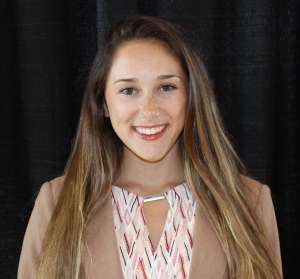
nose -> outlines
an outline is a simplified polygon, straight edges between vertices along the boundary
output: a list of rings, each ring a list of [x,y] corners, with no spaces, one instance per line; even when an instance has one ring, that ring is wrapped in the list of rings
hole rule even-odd
[[[157,102],[154,96],[150,94],[145,94],[145,95],[142,101],[140,109],[142,113],[142,114],[145,118],[150,117],[154,117],[158,116],[158,109]]]

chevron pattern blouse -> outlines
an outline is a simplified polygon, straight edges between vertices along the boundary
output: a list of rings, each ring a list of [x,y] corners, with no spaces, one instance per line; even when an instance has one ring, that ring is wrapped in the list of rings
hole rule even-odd
[[[125,279],[158,279],[181,278],[188,278],[192,256],[193,240],[193,229],[197,203],[186,183],[182,183],[163,193],[169,205],[168,211],[163,230],[156,251],[151,242],[143,210],[143,206],[144,198],[138,194],[128,191],[124,188],[113,185],[111,193],[115,231],[123,274]]]

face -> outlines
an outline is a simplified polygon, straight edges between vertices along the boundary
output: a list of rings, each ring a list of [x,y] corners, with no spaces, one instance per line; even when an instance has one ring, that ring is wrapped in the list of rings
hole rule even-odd
[[[119,48],[114,57],[111,69],[108,75],[105,92],[105,96],[107,116],[110,117],[111,123],[115,132],[124,144],[126,150],[143,160],[154,162],[162,160],[170,151],[178,148],[178,139],[184,125],[184,118],[187,99],[186,80],[182,67],[175,57],[162,45],[158,42],[154,41],[134,41],[126,43]]]

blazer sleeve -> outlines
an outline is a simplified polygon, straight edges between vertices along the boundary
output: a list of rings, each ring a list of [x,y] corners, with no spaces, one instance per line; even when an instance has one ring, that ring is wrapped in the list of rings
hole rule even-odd
[[[273,252],[273,255],[275,259],[275,262],[282,276],[282,263],[280,246],[280,242],[277,223],[276,215],[272,198],[272,194],[269,186],[263,183],[259,197],[258,204],[258,209],[259,213],[262,217],[268,240],[269,238],[269,244]]]
[[[17,276],[18,279],[31,279],[36,278],[36,274],[39,257],[40,256],[43,238],[54,207],[52,190],[51,189],[51,185],[48,181],[43,183],[37,196],[35,200],[34,206],[29,219],[23,240],[22,247],[19,260]]]

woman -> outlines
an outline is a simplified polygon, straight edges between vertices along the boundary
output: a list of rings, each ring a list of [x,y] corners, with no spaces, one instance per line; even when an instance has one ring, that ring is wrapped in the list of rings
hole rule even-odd
[[[279,240],[275,214],[269,187],[251,178],[235,152],[224,129],[211,84],[203,63],[178,26],[162,18],[143,16],[131,16],[120,21],[109,34],[105,48],[98,51],[91,69],[83,101],[78,130],[72,151],[63,175],[43,184],[38,196],[25,233],[18,271],[18,278],[156,278],[282,278],[282,269]]]

